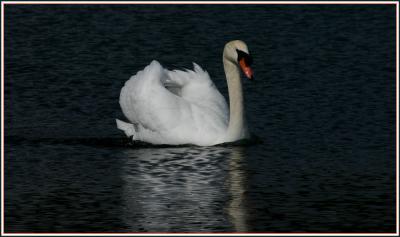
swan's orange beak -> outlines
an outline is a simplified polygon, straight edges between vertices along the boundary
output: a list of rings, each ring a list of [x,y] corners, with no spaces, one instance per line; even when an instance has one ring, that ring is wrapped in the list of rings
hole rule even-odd
[[[248,79],[252,80],[254,79],[253,75],[253,71],[250,66],[246,64],[245,58],[242,58],[239,62],[239,64],[243,72]]]

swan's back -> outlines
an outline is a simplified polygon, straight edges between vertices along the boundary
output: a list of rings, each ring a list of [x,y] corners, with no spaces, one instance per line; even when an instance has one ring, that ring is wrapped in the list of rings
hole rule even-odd
[[[219,92],[210,78],[207,72],[201,69],[198,65],[194,64],[194,70],[179,71],[181,70],[169,71],[163,68],[157,61],[153,61],[150,65],[130,78],[125,84],[121,91],[120,98],[120,104],[123,112],[130,122],[135,124],[136,139],[156,144],[182,144],[211,145],[215,144],[221,137],[227,129],[228,121],[228,110],[226,102],[224,98]]]

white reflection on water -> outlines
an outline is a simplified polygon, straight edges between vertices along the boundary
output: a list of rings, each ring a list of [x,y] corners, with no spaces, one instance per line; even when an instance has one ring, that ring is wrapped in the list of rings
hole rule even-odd
[[[229,190],[231,197],[228,207],[228,213],[235,228],[235,231],[240,232],[248,232],[248,228],[246,222],[245,194],[246,171],[243,168],[243,149],[240,147],[234,147],[231,153],[230,152],[231,157],[229,159],[229,170],[228,174]]]
[[[243,205],[244,181],[244,172],[240,164],[242,159],[242,151],[235,147],[210,147],[206,148],[196,147],[186,147],[182,148],[144,149],[134,149],[124,151],[127,157],[121,177],[125,182],[122,196],[124,203],[122,219],[132,232],[198,232],[205,231],[212,232],[235,231],[245,232],[247,230],[245,210]]]

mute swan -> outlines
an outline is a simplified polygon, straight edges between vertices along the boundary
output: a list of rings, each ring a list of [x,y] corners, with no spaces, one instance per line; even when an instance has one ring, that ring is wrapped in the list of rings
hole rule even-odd
[[[249,137],[244,111],[242,85],[239,68],[241,68],[247,78],[253,79],[253,73],[250,67],[252,61],[246,44],[238,39],[225,44],[223,55],[223,64],[228,86],[230,107],[230,113],[225,99],[217,89],[206,71],[194,63],[194,70],[181,71],[177,70],[170,71],[165,69],[155,60],[127,81],[121,91],[119,102],[123,113],[131,123],[127,123],[116,119],[117,127],[134,140],[138,140],[154,144],[167,144],[171,145],[190,144],[206,146],[235,141]]]

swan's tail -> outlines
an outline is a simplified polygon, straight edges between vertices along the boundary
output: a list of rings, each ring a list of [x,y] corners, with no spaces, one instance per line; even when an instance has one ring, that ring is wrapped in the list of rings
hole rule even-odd
[[[129,123],[121,121],[122,120],[116,119],[117,127],[119,129],[123,131],[127,136],[128,137],[133,137],[133,139],[136,135],[136,132],[134,124]]]

